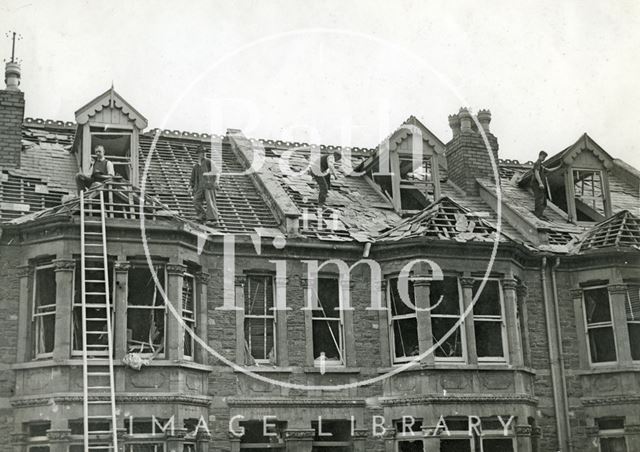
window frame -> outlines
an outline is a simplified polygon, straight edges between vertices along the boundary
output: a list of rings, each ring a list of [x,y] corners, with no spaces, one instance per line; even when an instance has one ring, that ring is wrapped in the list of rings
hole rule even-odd
[[[318,309],[311,309],[311,330],[312,352],[313,363],[314,367],[321,367],[321,357],[315,358],[313,355],[313,348],[315,341],[314,326],[316,322],[325,321],[338,322],[339,334],[337,348],[340,359],[338,360],[325,358],[324,362],[324,366],[329,367],[344,367],[347,365],[346,360],[346,340],[345,336],[344,299],[341,281],[339,277],[331,275],[319,275],[317,279],[318,285],[315,290],[319,291],[319,281],[325,279],[337,281],[338,291],[338,317],[327,317],[324,309],[321,304],[319,293],[311,294],[311,296],[316,296]],[[318,317],[313,314],[320,310],[325,313],[325,317]],[[332,338],[335,344],[336,339],[332,333]],[[330,325],[328,331],[332,331]]]
[[[575,203],[577,199],[599,214],[606,218],[607,217],[608,195],[606,188],[606,184],[604,179],[604,175],[601,169],[578,167],[572,167],[568,169],[571,171],[571,178],[573,185],[571,189],[571,193],[573,197],[574,218],[578,221],[587,223],[591,223],[601,221],[597,219],[585,220],[578,220],[578,209]],[[592,173],[592,178],[596,173],[599,177],[600,189],[601,193],[600,197],[594,196],[579,197],[576,190],[577,184],[582,182],[584,186],[584,179],[577,180],[576,175],[581,172],[587,172]],[[599,199],[602,201],[602,212],[598,211],[598,209],[592,206],[590,202],[594,202]]]
[[[186,360],[193,361],[195,360],[195,352],[196,342],[194,336],[198,334],[197,329],[198,298],[197,289],[198,289],[196,277],[194,273],[187,271],[183,275],[183,296],[185,285],[190,278],[192,287],[191,291],[192,297],[192,311],[185,309],[184,303],[184,299],[182,299],[181,310],[181,318],[185,325],[189,327],[193,332],[193,336],[184,328],[184,341],[182,353],[182,357]],[[191,354],[187,354],[185,350],[187,346],[188,342],[190,345]],[[189,318],[186,314],[190,314]]]
[[[499,321],[495,315],[481,315],[481,319],[477,320],[474,309],[471,310],[471,319],[473,323],[476,347],[476,356],[479,363],[509,363],[509,349],[505,307],[503,286],[501,278],[495,277],[490,277],[485,280],[488,281],[496,281],[498,286],[498,292],[500,312],[501,312]],[[500,322],[500,327],[502,343],[503,357],[482,357],[478,356],[477,343],[477,333],[475,327],[476,321],[483,322],[491,322],[495,323]],[[486,278],[472,278],[476,281],[482,281]],[[475,294],[472,289],[472,297],[470,301],[473,301]],[[479,297],[476,301],[476,305],[479,301]],[[475,309],[475,303],[473,307]]]
[[[435,348],[433,354],[434,362],[451,363],[456,363],[463,364],[467,363],[468,357],[468,348],[465,324],[466,320],[464,314],[465,310],[464,295],[463,289],[461,284],[460,277],[456,276],[444,275],[443,281],[447,277],[456,279],[457,288],[458,290],[458,315],[446,314],[434,314],[434,309],[429,310],[432,334],[433,337],[433,318],[452,318],[457,320],[462,319],[458,328],[460,331],[460,338],[462,349],[462,355],[459,357],[438,357],[435,352]],[[434,336],[433,341],[434,347],[437,341]],[[430,302],[429,305],[431,309]]]
[[[94,144],[93,136],[125,136],[129,137],[129,148],[126,156],[124,157],[108,153],[108,150],[104,144],[102,144],[105,150],[104,157],[113,164],[115,176],[119,175],[125,180],[132,182],[133,178],[134,165],[133,161],[134,157],[134,153],[133,149],[134,145],[134,135],[133,130],[123,129],[117,127],[112,131],[104,131],[103,127],[96,131],[90,130],[91,146],[90,153],[94,152],[95,147],[99,145],[98,143]],[[118,169],[122,167],[126,167],[129,177],[127,178],[118,173]]]
[[[270,273],[256,272],[249,272],[244,275],[245,279],[245,292],[243,320],[242,338],[244,342],[245,352],[245,362],[252,362],[258,364],[276,364],[278,355],[277,344],[277,318],[275,306],[276,304],[276,283],[274,275]],[[247,319],[271,320],[272,326],[273,359],[267,358],[269,357],[256,359],[251,352],[251,345],[247,340]],[[272,307],[268,309],[267,300],[267,293],[265,284],[264,299],[264,314],[248,314],[248,308],[249,300],[247,295],[251,278],[262,278],[266,281],[267,277],[271,282],[272,302]],[[266,335],[265,338],[265,352],[266,350]],[[265,321],[265,330],[267,324]]]
[[[416,360],[416,357],[420,356],[420,351],[418,348],[418,354],[411,356],[396,357],[395,338],[396,330],[394,326],[394,321],[413,319],[415,319],[416,325],[416,343],[419,348],[418,333],[418,320],[417,311],[414,309],[411,313],[407,314],[393,315],[392,283],[395,279],[397,287],[398,275],[388,276],[386,280],[387,302],[387,308],[389,328],[389,346],[392,365],[399,365]],[[415,289],[410,285],[409,290],[414,290],[414,304],[415,302]],[[401,299],[399,303],[403,303]]]
[[[37,306],[38,283],[38,279],[37,275],[39,270],[53,269],[54,285],[57,285],[55,267],[53,261],[34,265],[33,278],[31,312],[31,327],[32,331],[31,342],[31,348],[33,359],[47,359],[52,357],[55,347],[56,327],[57,293],[53,293],[54,300],[53,304]],[[53,316],[54,343],[51,352],[39,352],[39,339],[43,330],[42,323],[47,316]],[[40,310],[47,309],[51,309],[53,306],[53,311],[38,312],[38,307]]]
[[[611,302],[611,298],[607,284],[600,284],[582,288],[582,304],[583,318],[585,330],[585,341],[590,365],[596,367],[605,367],[617,363],[619,360],[619,354],[618,345],[616,337],[613,311]],[[599,328],[611,328],[615,356],[615,360],[609,361],[594,362],[592,356],[590,334],[590,329],[597,329]],[[606,293],[610,319],[608,322],[597,322],[596,326],[589,326],[587,315],[586,297],[585,296],[586,292],[595,289],[604,289]]]
[[[636,291],[638,300],[640,300],[640,284],[636,283],[631,283],[627,285],[627,289],[625,294],[627,306],[625,308],[625,313],[626,327],[628,331],[629,337],[629,346],[632,362],[640,362],[640,358],[636,359],[633,359],[633,355],[634,355],[632,346],[633,342],[631,339],[631,325],[634,325],[640,328],[640,315],[638,315],[636,319],[634,315],[633,305],[633,301],[630,296],[631,291]],[[632,317],[630,321],[627,311],[628,306],[630,312]],[[640,348],[640,344],[636,345]],[[640,349],[638,353],[640,356]]]
[[[167,346],[168,310],[163,300],[161,300],[163,306],[158,306],[130,305],[128,293],[124,304],[126,322],[124,326],[126,346],[126,353],[132,353],[130,350],[128,334],[129,328],[129,309],[146,310],[155,310],[163,312],[164,322],[162,345],[162,350],[156,354],[153,352],[137,352],[143,357],[148,358],[153,356],[157,359],[162,359],[166,357]],[[162,270],[164,285],[163,290],[167,294],[168,282],[168,276],[166,262],[157,262],[153,264],[156,273]],[[133,262],[127,272],[127,288],[131,287],[129,277],[131,271],[136,268],[148,268],[147,264]],[[156,292],[158,289],[153,282]]]

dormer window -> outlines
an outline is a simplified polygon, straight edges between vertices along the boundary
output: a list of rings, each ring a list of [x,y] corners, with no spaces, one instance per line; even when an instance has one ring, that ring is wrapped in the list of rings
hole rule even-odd
[[[412,214],[423,209],[440,197],[438,162],[438,155],[444,154],[444,145],[413,117],[408,122],[404,124],[379,146],[377,152],[361,165],[360,169],[365,169],[368,176],[375,184],[380,191],[391,203],[396,211],[405,214]]]
[[[113,164],[116,175],[137,186],[139,180],[138,167],[138,148],[139,136],[147,125],[147,120],[111,88],[107,91],[78,110],[75,114],[78,127],[73,148],[76,153],[80,169],[84,173],[88,173],[91,165],[91,159],[96,146],[101,145],[105,150],[105,158]]]
[[[605,196],[603,182],[602,172],[598,170],[582,169],[573,169],[573,177],[574,185],[573,187],[576,212],[576,219],[579,221],[594,221],[604,219],[605,215]]]
[[[609,187],[609,173],[612,166],[612,158],[593,141],[590,137],[585,134],[573,145],[546,161],[545,166],[549,168],[561,166],[562,170],[548,172],[547,176],[551,202],[566,212],[568,221],[573,222],[599,222],[612,215]]]

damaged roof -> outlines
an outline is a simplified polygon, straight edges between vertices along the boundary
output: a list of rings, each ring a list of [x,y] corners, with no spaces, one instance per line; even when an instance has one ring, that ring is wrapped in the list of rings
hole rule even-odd
[[[423,237],[460,242],[494,240],[498,226],[496,182],[479,178],[480,195],[465,194],[447,179],[446,161],[439,157],[441,198],[410,217],[402,218],[394,209],[388,197],[369,178],[347,174],[343,166],[338,164],[338,177],[332,180],[324,210],[319,214],[317,207],[318,186],[306,169],[314,147],[306,144],[267,140],[247,140],[250,145],[264,148],[265,163],[263,170],[278,188],[280,194],[274,194],[272,185],[266,188],[245,172],[247,165],[227,134],[213,140],[222,158],[223,174],[217,200],[221,219],[218,231],[232,233],[248,233],[258,231],[284,232],[286,228],[282,217],[274,206],[274,197],[282,195],[293,212],[299,238],[335,242],[360,242],[391,241],[414,237]],[[633,182],[638,175],[613,158],[613,171],[608,173],[613,211],[619,214],[597,225],[568,223],[566,212],[551,203],[545,213],[550,221],[543,221],[532,215],[534,200],[530,189],[517,184],[531,170],[532,162],[522,163],[515,160],[498,160],[500,180],[499,192],[502,199],[501,240],[511,240],[533,249],[564,253],[613,246],[625,246],[640,237],[637,225],[639,202],[638,188]],[[20,169],[3,169],[0,182],[0,221],[12,220],[20,224],[48,215],[67,215],[75,210],[73,200],[62,202],[75,192],[73,177],[78,170],[77,157],[71,150],[76,130],[76,123],[27,119],[23,126],[23,145]],[[190,172],[197,158],[197,148],[203,144],[208,147],[212,141],[211,135],[184,132],[151,130],[139,137],[139,165],[141,169],[149,162],[144,189],[159,216],[174,216],[185,221],[195,216],[189,186]],[[351,167],[356,168],[376,153],[375,149],[353,148],[351,152]],[[283,172],[280,162],[284,155],[293,174]],[[339,147],[319,146],[320,153],[339,151]],[[570,147],[559,153],[566,156],[571,151]],[[626,173],[620,174],[616,168],[623,168]]]

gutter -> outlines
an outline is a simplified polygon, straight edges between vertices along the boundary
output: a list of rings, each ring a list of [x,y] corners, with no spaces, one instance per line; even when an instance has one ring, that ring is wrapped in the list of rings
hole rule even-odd
[[[569,439],[569,430],[566,429],[568,424],[568,414],[565,408],[566,390],[565,381],[563,373],[563,361],[561,355],[561,346],[558,340],[560,336],[557,302],[554,302],[555,308],[551,306],[547,286],[547,257],[543,256],[540,270],[542,286],[542,294],[544,306],[545,320],[547,334],[548,350],[550,362],[551,384],[554,404],[554,410],[558,440],[558,452],[570,452]],[[554,300],[557,301],[556,294],[554,267],[550,268],[554,295]],[[552,332],[552,326],[556,333]],[[559,258],[556,263],[559,263]]]

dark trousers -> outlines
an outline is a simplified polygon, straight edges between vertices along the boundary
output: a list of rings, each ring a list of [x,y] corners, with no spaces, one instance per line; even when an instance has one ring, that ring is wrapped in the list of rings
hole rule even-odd
[[[88,176],[82,173],[76,173],[75,180],[77,188],[78,194],[83,190],[90,188],[95,183],[101,183],[110,178],[107,176],[96,175]]]
[[[318,205],[323,206],[326,200],[328,192],[330,188],[330,181],[329,176],[318,176],[314,174],[313,177],[317,184],[319,189],[318,200]]]
[[[195,188],[193,194],[193,202],[197,217],[202,220],[210,220],[217,221],[219,216],[215,196],[215,192],[213,189]]]
[[[547,197],[546,188],[540,188],[539,185],[533,185],[532,189],[533,189],[535,204],[534,210],[534,214],[538,217],[542,216],[547,205]]]

